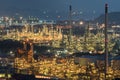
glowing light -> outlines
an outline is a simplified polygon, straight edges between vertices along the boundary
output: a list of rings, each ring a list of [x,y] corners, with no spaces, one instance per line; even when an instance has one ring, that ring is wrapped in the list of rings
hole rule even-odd
[[[83,21],[80,21],[80,25],[83,25]]]

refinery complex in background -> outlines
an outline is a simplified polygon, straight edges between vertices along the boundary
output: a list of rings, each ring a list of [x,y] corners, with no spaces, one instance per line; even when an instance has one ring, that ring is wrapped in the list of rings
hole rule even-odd
[[[70,11],[68,20],[55,20],[57,21],[51,20],[40,20],[39,18],[35,17],[30,17],[26,18],[22,17],[15,18],[11,17],[1,17],[0,20],[0,48],[2,48],[0,52],[0,55],[7,50],[8,50],[7,55],[8,53],[7,57],[5,56],[0,58],[0,79],[4,78],[7,80],[42,80],[46,79],[49,80],[102,80],[111,80],[116,78],[120,78],[120,65],[118,64],[120,61],[120,45],[120,40],[119,42],[120,36],[120,24],[111,23],[102,23],[93,21],[77,20],[72,20],[72,7],[70,4],[69,9]],[[9,45],[11,43],[10,41],[16,42],[18,44],[14,45],[13,44]],[[39,51],[42,50],[44,51],[44,53]],[[107,10],[107,6],[105,6],[106,11]],[[7,49],[3,49],[3,47],[6,48],[7,46]],[[9,48],[12,47],[15,46],[14,48]],[[2,53],[2,49],[4,50]]]
[[[3,40],[9,39],[21,41],[22,40],[29,40],[33,42],[34,44],[42,46],[50,46],[56,48],[64,48],[65,51],[70,54],[78,52],[84,52],[97,53],[99,54],[104,53],[104,29],[105,25],[104,23],[98,24],[100,23],[95,23],[91,21],[81,21],[83,20],[76,21],[72,20],[71,22],[68,20],[60,21],[56,21],[50,20],[52,21],[42,20],[37,19],[39,18],[30,17],[27,19],[22,18],[24,17],[19,17],[18,19],[6,17],[1,17],[0,20],[0,39]],[[118,25],[110,24],[108,29],[109,45],[109,52],[111,52],[112,51],[114,46],[116,43],[116,41],[119,41],[120,33],[119,34],[120,25]]]
[[[104,60],[105,56],[104,53],[105,47],[104,43],[105,43],[104,39],[105,35],[104,34],[104,30],[105,24],[103,23],[95,23],[91,21],[86,21],[80,20],[76,21],[72,20],[56,21],[50,20],[52,21],[42,20],[44,21],[37,19],[39,18],[29,17],[28,19],[24,19],[23,17],[16,18],[18,19],[7,17],[1,17],[0,20],[0,40],[2,41],[7,40],[11,40],[20,42],[22,45],[22,47],[20,46],[10,50],[7,54],[10,54],[9,58],[1,58],[1,64],[2,66],[6,66],[8,71],[1,75],[6,78],[18,80],[22,80],[23,78],[26,80],[33,80],[46,79],[50,80],[57,79],[70,79],[75,80],[84,79],[89,80],[93,79],[98,80],[96,79],[101,79],[103,80],[105,77],[104,71],[105,67]],[[119,41],[120,35],[119,31],[120,27],[119,25],[112,24],[112,26],[110,23],[108,30],[108,51],[110,55],[110,63],[107,76],[107,79],[112,79],[115,77],[119,78],[120,74],[116,74],[119,72],[119,66],[117,63],[119,63],[119,59],[116,63],[116,58],[115,60],[113,56],[119,55],[119,47],[116,48],[116,45],[119,45]],[[39,46],[52,47],[45,50],[44,54],[37,51],[34,46]],[[37,55],[37,58],[34,57],[34,55]],[[10,73],[11,70],[13,70],[11,75]]]

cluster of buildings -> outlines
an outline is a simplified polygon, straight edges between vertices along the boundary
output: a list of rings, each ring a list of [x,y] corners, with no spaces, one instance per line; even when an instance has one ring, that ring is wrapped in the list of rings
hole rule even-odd
[[[104,61],[98,60],[96,60],[96,64],[92,59],[86,58],[82,58],[76,57],[72,58],[68,57],[70,58],[46,58],[40,57],[40,60],[38,61],[32,62],[34,63],[29,63],[24,60],[25,59],[16,58],[17,62],[15,64],[17,68],[17,73],[25,74],[29,74],[29,75],[33,74],[36,75],[40,74],[44,74],[44,76],[53,77],[55,77],[59,79],[73,79],[71,80],[76,79],[74,80],[84,79],[88,80],[95,79],[95,80],[99,79],[103,80],[105,77],[104,71],[105,67],[104,65],[105,65]],[[107,79],[114,79],[114,77],[119,77],[120,75],[118,74],[119,72],[119,68],[120,68],[118,63],[120,62],[116,60],[112,60],[110,66],[109,65],[108,70]],[[81,61],[77,61],[77,58],[81,59],[79,60]],[[76,63],[76,61],[78,62],[80,63]]]
[[[72,79],[76,80],[83,79],[89,80],[93,79],[97,80],[98,79],[104,79],[105,76],[104,71],[105,67],[105,63],[104,66],[99,66],[91,62],[89,62],[91,59],[86,62],[82,61],[78,61],[78,62],[82,62],[86,65],[80,65],[83,63],[75,63],[76,57],[69,58],[69,57],[61,59],[59,59],[59,55],[64,54],[73,54],[79,52],[88,52],[92,54],[103,54],[105,50],[104,49],[105,45],[104,24],[94,24],[90,22],[76,21],[72,21],[70,26],[68,21],[63,21],[63,24],[54,22],[55,21],[42,21],[37,18],[29,17],[28,19],[24,19],[20,16],[19,19],[15,19],[6,17],[2,17],[1,19],[0,17],[0,36],[1,40],[10,39],[14,40],[30,42],[31,49],[28,51],[24,51],[27,49],[24,49],[22,54],[25,56],[20,57],[16,56],[14,64],[14,67],[18,69],[16,73],[27,74],[35,74],[33,75],[39,74],[43,74],[47,76],[52,76],[64,79]],[[33,59],[34,49],[34,45],[43,46],[50,46],[54,48],[53,50],[48,50],[48,52],[56,54],[54,58],[47,58],[41,59],[37,61]],[[120,35],[119,34],[119,25],[113,25],[108,28],[108,51],[110,52],[112,51],[115,44],[115,39],[119,39]],[[116,76],[120,76],[117,72],[119,72],[119,69],[115,69],[114,71],[112,66],[109,66],[108,71],[107,79],[113,79],[115,75]],[[76,31],[75,28],[76,26],[79,30],[81,29],[85,30],[83,35],[79,34],[75,35],[74,32]],[[26,47],[25,45],[24,48]]]
[[[57,48],[63,48],[69,51],[69,53],[79,52],[83,52],[98,53],[103,53],[104,51],[104,24],[99,24],[97,23],[95,24],[91,22],[79,21],[71,21],[71,26],[70,24],[69,26],[70,22],[68,21],[63,21],[62,24],[59,20],[59,22],[55,21],[48,21],[42,20],[44,21],[37,19],[39,18],[30,17],[27,19],[25,19],[21,17],[18,18],[20,19],[14,19],[7,17],[1,17],[0,20],[0,38],[4,40],[7,39],[9,39],[18,40],[18,41],[27,39],[33,41],[33,43],[37,44],[43,46],[41,45],[47,46],[51,46]],[[112,25],[111,28],[108,28],[109,46],[109,51],[111,51],[115,43],[115,42],[111,41],[114,39],[119,38],[119,29],[118,31],[119,26]],[[76,36],[75,32],[79,32]],[[80,34],[81,33],[80,32],[85,32],[82,34]]]

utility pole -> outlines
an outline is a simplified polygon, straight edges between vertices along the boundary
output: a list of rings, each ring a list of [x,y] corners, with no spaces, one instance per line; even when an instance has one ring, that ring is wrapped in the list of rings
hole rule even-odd
[[[108,20],[108,4],[105,4],[105,80],[106,80],[107,76],[108,68],[108,41],[107,28],[108,24],[107,26]]]

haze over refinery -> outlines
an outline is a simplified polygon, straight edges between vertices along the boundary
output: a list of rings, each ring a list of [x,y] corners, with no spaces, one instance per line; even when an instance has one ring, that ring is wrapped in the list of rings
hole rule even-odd
[[[12,16],[16,15],[23,16],[29,15],[30,16],[38,16],[43,19],[58,19],[58,16],[60,16],[60,19],[67,19],[68,14],[69,10],[68,12],[68,6],[71,5],[72,5],[73,11],[73,17],[82,19],[92,19],[97,17],[102,14],[104,14],[104,7],[103,7],[105,3],[108,3],[110,8],[109,11],[110,12],[119,12],[120,10],[119,11],[119,6],[118,6],[120,2],[119,0],[90,0],[91,1],[85,0],[50,0],[52,1],[46,0],[34,0],[36,1],[31,0],[27,1],[29,0],[0,0],[0,15],[3,16]]]

